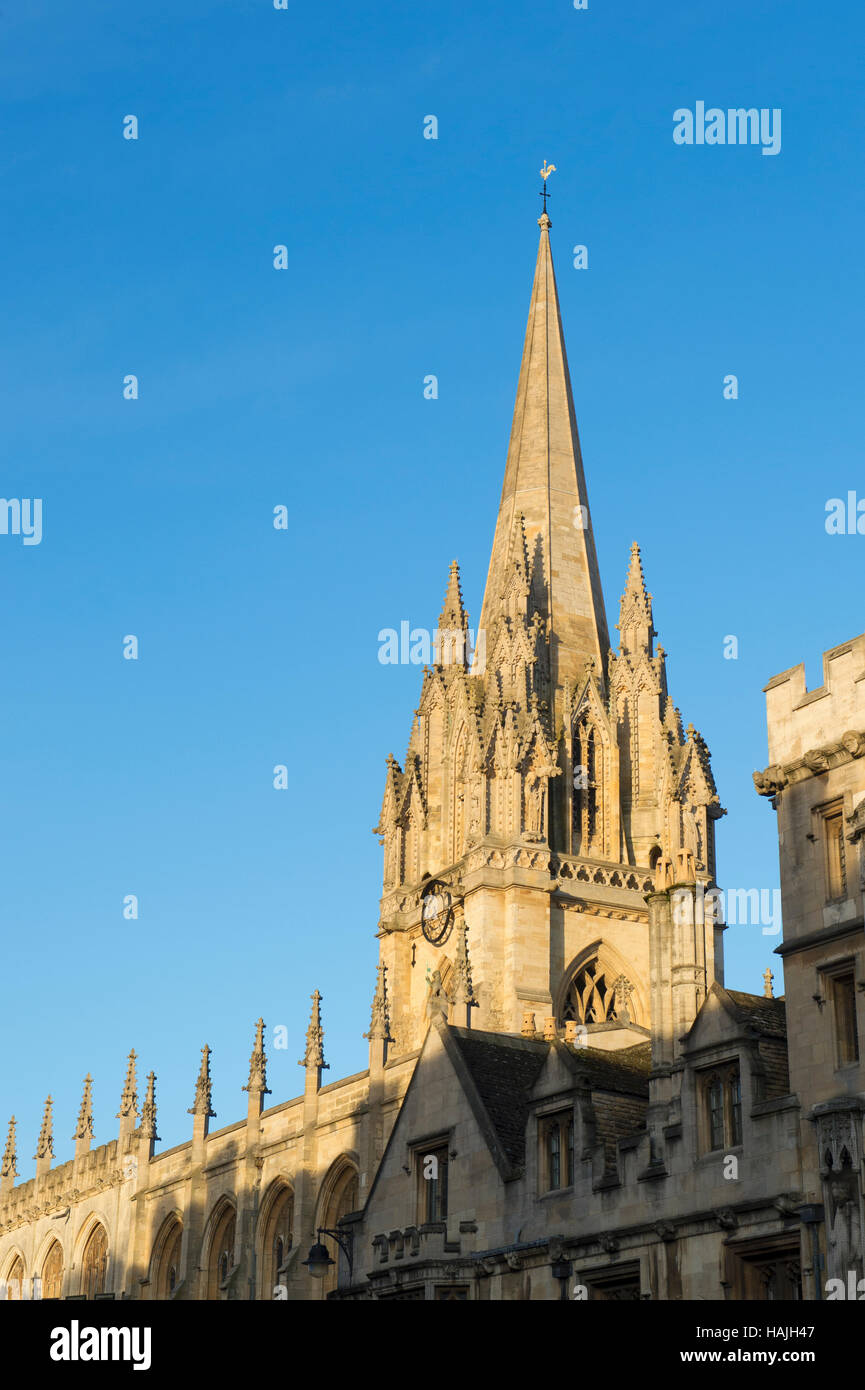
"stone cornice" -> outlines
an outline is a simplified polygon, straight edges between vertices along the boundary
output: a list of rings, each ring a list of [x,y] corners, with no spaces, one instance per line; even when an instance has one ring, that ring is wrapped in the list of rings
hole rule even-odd
[[[121,1185],[125,1180],[122,1168],[116,1167],[83,1188],[71,1187],[52,1192],[47,1198],[32,1200],[18,1210],[8,1214],[8,1203],[5,1211],[0,1207],[0,1234],[4,1234],[20,1227],[33,1224],[42,1218],[53,1214],[62,1215],[63,1209],[72,1207],[107,1190]],[[24,1187],[17,1189],[18,1195],[24,1192]]]
[[[865,731],[851,731],[844,732],[840,739],[806,751],[802,756],[787,763],[771,765],[761,772],[754,772],[753,777],[755,787],[759,795],[774,797],[791,785],[824,773],[865,755]]]

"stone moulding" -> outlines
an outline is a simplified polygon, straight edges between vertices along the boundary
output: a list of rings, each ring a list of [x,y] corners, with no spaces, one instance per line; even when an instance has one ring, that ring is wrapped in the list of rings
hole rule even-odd
[[[821,774],[865,755],[865,731],[851,731],[845,733],[840,740],[807,751],[799,758],[784,764],[774,764],[761,771],[754,771],[753,776],[754,784],[759,796],[775,797],[788,786]]]

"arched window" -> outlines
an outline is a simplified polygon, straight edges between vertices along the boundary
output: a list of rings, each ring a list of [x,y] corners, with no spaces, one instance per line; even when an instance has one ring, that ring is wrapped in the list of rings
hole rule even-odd
[[[227,1202],[216,1222],[211,1242],[208,1269],[208,1278],[207,1299],[218,1300],[225,1297],[226,1291],[222,1288],[234,1264],[234,1252],[236,1228],[236,1215],[234,1207]]]
[[[61,1294],[63,1271],[63,1253],[59,1242],[54,1241],[49,1250],[43,1263],[41,1276],[42,1286],[41,1294],[43,1299],[59,1299]]]
[[[588,715],[583,715],[575,726],[573,744],[574,787],[573,796],[573,852],[583,856],[604,857],[604,838],[602,796],[604,776],[604,750],[599,731],[590,721]]]
[[[23,1296],[23,1288],[25,1276],[25,1270],[22,1258],[17,1255],[6,1278],[6,1300],[20,1300]]]
[[[468,735],[464,726],[458,734],[455,745],[452,767],[452,834],[451,857],[455,862],[463,853],[467,825],[467,816],[466,797],[469,793],[466,786]]]
[[[153,1297],[158,1300],[166,1300],[171,1298],[180,1280],[180,1260],[182,1240],[182,1224],[176,1216],[170,1218],[157,1241],[154,1253]]]
[[[82,1260],[81,1291],[87,1299],[92,1299],[97,1295],[105,1292],[108,1257],[108,1242],[105,1228],[100,1224],[96,1224],[91,1232],[86,1244]]]
[[[285,1183],[279,1182],[265,1208],[262,1253],[261,1294],[264,1299],[272,1298],[274,1287],[283,1280],[279,1273],[293,1244],[293,1226],[294,1198],[292,1189]]]
[[[357,1169],[348,1159],[333,1170],[326,1184],[326,1196],[323,1204],[320,1225],[329,1230],[337,1230],[342,1217],[357,1209],[359,1202],[359,1189]],[[337,1269],[341,1272],[347,1268],[343,1250],[330,1238],[326,1242],[336,1263],[323,1281],[325,1294],[337,1286]]]

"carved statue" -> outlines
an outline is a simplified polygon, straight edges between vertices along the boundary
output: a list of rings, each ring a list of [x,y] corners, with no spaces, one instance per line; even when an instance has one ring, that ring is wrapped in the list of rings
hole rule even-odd
[[[526,782],[526,838],[535,841],[543,840],[545,831],[546,793],[546,778],[538,774],[533,774]]]
[[[428,992],[425,1008],[425,1017],[431,1020],[437,1015],[441,1015],[447,1018],[449,1005],[448,997],[443,987],[440,970],[436,969],[433,973],[428,971],[426,981]]]

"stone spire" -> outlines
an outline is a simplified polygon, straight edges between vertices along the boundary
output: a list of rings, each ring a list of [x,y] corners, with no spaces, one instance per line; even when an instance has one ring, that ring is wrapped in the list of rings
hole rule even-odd
[[[46,1100],[43,1119],[38,1139],[35,1157],[37,1164],[36,1176],[38,1177],[50,1169],[51,1161],[54,1157],[52,1108],[53,1104],[52,1098],[49,1094]]]
[[[372,1006],[371,1022],[369,1031],[363,1035],[366,1040],[386,1042],[392,1041],[390,1034],[389,1010],[386,979],[387,967],[383,964],[379,964],[377,971],[377,981]]]
[[[78,1116],[75,1133],[72,1137],[75,1141],[75,1154],[76,1158],[89,1151],[91,1141],[93,1137],[92,1084],[92,1078],[89,1073],[85,1078],[82,1100]]]
[[[330,1069],[324,1060],[323,1045],[324,1030],[321,1024],[320,1004],[322,997],[316,989],[311,997],[312,1005],[310,1020],[306,1035],[306,1044],[304,1056],[298,1064],[310,1069]]]
[[[562,686],[566,678],[573,683],[582,675],[587,658],[594,658],[598,672],[604,672],[609,640],[590,516],[549,238],[550,219],[545,212],[539,220],[541,232],[503,487],[479,629],[486,633],[488,651],[508,579],[513,531],[523,513],[534,594],[550,630],[552,687]]]
[[[651,657],[653,653],[653,639],[656,635],[653,627],[652,610],[652,596],[647,593],[642,566],[639,546],[635,541],[631,547],[630,563],[624,592],[621,599],[618,625],[621,653],[633,658],[644,652]]]
[[[14,1115],[10,1119],[6,1144],[0,1169],[0,1186],[5,1190],[12,1187],[17,1174],[16,1121]]]
[[[141,1137],[152,1145],[159,1137],[156,1131],[157,1108],[155,1098],[155,1074],[151,1071],[148,1075],[145,1096],[141,1112],[141,1120],[139,1128]]]
[[[211,1109],[212,1087],[210,1071],[210,1058],[211,1050],[207,1044],[202,1049],[201,1054],[202,1058],[196,1084],[195,1098],[193,1106],[186,1112],[198,1118],[202,1116],[205,1120],[211,1117],[215,1117],[215,1112]]]
[[[127,1071],[120,1104],[120,1108],[116,1118],[129,1122],[127,1128],[134,1127],[134,1122],[137,1116],[136,1065],[136,1054],[134,1048],[129,1052]]]
[[[262,1099],[265,1094],[270,1094],[266,1082],[266,1056],[264,1044],[264,1020],[260,1017],[256,1024],[256,1031],[254,1045],[250,1060],[248,1084],[242,1089],[249,1093],[249,1106],[260,1114],[262,1106]]]

